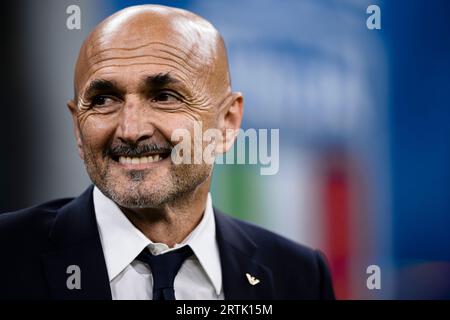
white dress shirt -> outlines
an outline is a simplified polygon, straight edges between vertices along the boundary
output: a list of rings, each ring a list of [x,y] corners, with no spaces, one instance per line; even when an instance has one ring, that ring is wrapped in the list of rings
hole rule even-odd
[[[151,271],[147,265],[135,259],[144,248],[148,247],[152,254],[161,254],[186,245],[190,246],[194,254],[183,263],[174,281],[175,296],[177,300],[195,299],[210,300],[214,299],[219,300],[225,299],[222,288],[222,274],[218,246],[216,238],[215,221],[210,193],[208,195],[205,212],[200,223],[182,243],[170,248],[164,243],[154,243],[150,240],[131,223],[116,204],[95,187],[93,193],[93,198],[95,213],[109,278],[112,296],[114,300],[132,299],[141,300],[152,299],[153,281]]]

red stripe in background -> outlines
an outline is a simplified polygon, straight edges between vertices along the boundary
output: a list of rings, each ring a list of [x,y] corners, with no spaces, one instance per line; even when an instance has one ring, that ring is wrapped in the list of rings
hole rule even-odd
[[[350,265],[350,232],[351,196],[349,169],[349,164],[345,156],[333,154],[330,157],[329,153],[324,160],[324,165],[322,190],[324,215],[325,239],[325,252],[329,262],[332,275],[335,292],[338,299],[349,299],[351,296],[349,269]]]

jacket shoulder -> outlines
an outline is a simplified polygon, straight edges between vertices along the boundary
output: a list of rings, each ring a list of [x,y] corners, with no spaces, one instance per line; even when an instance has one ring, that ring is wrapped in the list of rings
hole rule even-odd
[[[240,220],[226,215],[226,219],[230,219],[254,244],[258,248],[257,253],[254,258],[272,270],[277,291],[282,299],[334,299],[334,295],[331,278],[325,257],[321,251],[309,247],[295,242],[278,234],[251,223]]]
[[[4,241],[0,242],[5,243],[10,243],[11,239],[18,237],[25,237],[31,239],[36,239],[36,236],[44,234],[48,235],[49,232],[55,217],[58,210],[60,208],[72,200],[72,198],[65,198],[50,201],[39,205],[10,212],[0,214],[0,236]]]
[[[4,263],[0,263],[0,299],[36,299],[48,298],[47,286],[43,271],[42,256],[47,250],[49,242],[49,235],[54,223],[59,208],[65,205],[71,199],[61,199],[44,203],[33,207],[27,208],[12,212],[0,214],[0,250]]]
[[[305,260],[315,259],[315,254],[316,250],[289,239],[281,235],[252,223],[231,217],[227,217],[230,219],[242,229],[257,246],[265,249],[265,251],[285,253],[285,254],[302,256]]]

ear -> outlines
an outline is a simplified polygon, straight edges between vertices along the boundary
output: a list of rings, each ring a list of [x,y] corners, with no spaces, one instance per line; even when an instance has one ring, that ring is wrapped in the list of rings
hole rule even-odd
[[[70,100],[69,102],[68,100],[67,106],[71,114],[73,123],[73,129],[76,140],[78,153],[79,153],[80,157],[84,160],[83,144],[82,141],[79,126],[77,114],[78,114],[78,108],[76,103],[74,100]]]
[[[243,95],[239,92],[234,92],[230,103],[226,105],[220,113],[219,128],[222,132],[222,141],[219,142],[216,147],[216,153],[224,153],[228,152],[233,145],[240,128],[242,120],[243,112]]]

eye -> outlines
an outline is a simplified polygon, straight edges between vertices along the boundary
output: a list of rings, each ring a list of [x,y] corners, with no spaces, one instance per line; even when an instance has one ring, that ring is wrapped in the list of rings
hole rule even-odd
[[[113,100],[110,96],[104,95],[98,95],[93,98],[91,102],[91,106],[104,106],[113,101]]]
[[[174,102],[180,102],[180,100],[175,94],[168,92],[161,92],[152,98],[152,102],[163,102],[167,103]]]

